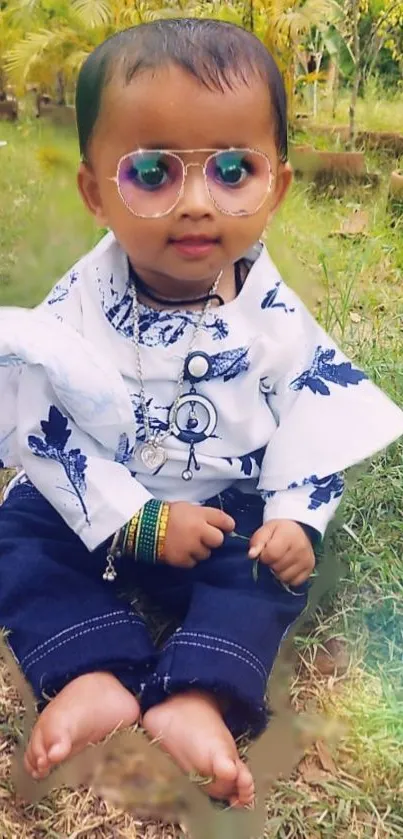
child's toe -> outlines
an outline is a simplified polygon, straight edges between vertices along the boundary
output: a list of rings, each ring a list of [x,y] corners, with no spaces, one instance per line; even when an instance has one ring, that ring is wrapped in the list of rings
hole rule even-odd
[[[38,777],[43,778],[49,773],[49,764],[46,746],[41,728],[38,728],[34,733],[32,739],[32,763],[34,770]]]
[[[213,798],[224,799],[229,799],[234,792],[236,783],[237,773],[236,761],[230,757],[225,755],[216,755],[213,762],[211,774],[214,780],[207,788],[208,792]]]
[[[215,778],[219,781],[231,784],[235,782],[238,774],[238,771],[235,759],[225,755],[215,757],[213,765],[213,773]]]
[[[24,757],[24,766],[27,772],[35,779],[46,776],[48,769],[48,764],[46,751],[41,730],[39,727],[35,727],[33,732]]]
[[[253,778],[249,769],[240,759],[237,766],[237,771],[236,794],[230,798],[230,802],[232,806],[247,806],[252,804],[254,800],[255,788]]]
[[[68,757],[70,753],[72,748],[72,744],[70,736],[66,733],[59,736],[57,740],[51,745],[48,751],[48,757],[50,764],[54,764],[59,763],[63,761]]]

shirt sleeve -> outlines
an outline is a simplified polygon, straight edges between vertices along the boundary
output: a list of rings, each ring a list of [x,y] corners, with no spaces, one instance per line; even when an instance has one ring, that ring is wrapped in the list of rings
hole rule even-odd
[[[127,522],[152,496],[132,475],[125,463],[133,454],[128,434],[116,432],[116,445],[114,454],[99,441],[78,427],[52,388],[43,369],[37,367],[24,369],[21,376],[18,398],[18,440],[21,465],[29,479],[91,551],[99,546]]]
[[[288,518],[303,522],[323,533],[340,500],[342,492],[342,472],[371,457],[403,435],[403,412],[390,398],[371,382],[366,372],[346,356],[315,320],[291,289],[282,284],[280,293],[285,308],[273,311],[272,317],[277,319],[271,330],[272,349],[278,361],[268,359],[267,374],[261,382],[268,407],[277,426],[266,449],[261,467],[258,488],[266,500],[265,519]]]
[[[329,523],[334,516],[341,501],[344,489],[344,480],[341,474],[334,474],[324,478],[308,481],[301,485],[291,485],[289,489],[276,492],[261,492],[265,501],[264,518],[265,522],[277,519],[286,519],[306,525],[314,530],[322,538]]]
[[[43,310],[2,309],[0,313],[0,371],[9,376],[2,399],[0,433],[0,457],[7,466],[23,469],[31,481],[90,550],[94,550],[129,520],[152,496],[132,475],[128,468],[136,443],[136,425],[133,419],[133,407],[122,376],[106,355],[101,353],[70,324]]]

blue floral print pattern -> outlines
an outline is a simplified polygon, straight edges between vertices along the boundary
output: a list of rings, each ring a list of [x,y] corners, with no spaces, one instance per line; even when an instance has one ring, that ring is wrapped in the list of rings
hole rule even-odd
[[[315,475],[305,478],[302,483],[302,486],[313,485],[313,492],[309,494],[310,502],[307,509],[311,510],[317,510],[323,505],[329,504],[331,501],[341,497],[344,489],[344,481],[342,476],[338,473],[323,478],[319,478]],[[288,488],[291,489],[301,486],[301,484],[293,483]]]
[[[241,473],[249,477],[253,475],[254,468],[260,469],[261,467],[265,452],[265,448],[261,448],[239,457],[225,458],[225,460],[232,466],[234,462],[239,461]]]
[[[218,378],[222,377],[224,382],[232,380],[249,369],[250,363],[248,355],[249,351],[247,347],[241,347],[225,351],[209,356],[210,367],[203,380],[208,381],[214,378]]]
[[[140,342],[150,347],[162,345],[166,347],[174,344],[183,337],[188,327],[195,327],[199,318],[199,313],[180,311],[167,312],[154,310],[148,307],[142,306],[140,310],[139,326],[140,330]],[[226,338],[229,332],[227,324],[218,316],[209,313],[202,327],[206,333],[210,333],[214,341]]]
[[[351,362],[344,361],[338,364],[333,363],[336,353],[336,349],[325,349],[319,345],[316,349],[312,365],[299,376],[290,383],[291,390],[300,391],[306,387],[310,389],[313,394],[318,394],[328,396],[330,395],[330,389],[326,383],[327,382],[346,388],[350,385],[357,385],[363,380],[367,379],[367,375],[363,371],[353,367]]]
[[[153,398],[151,397],[146,402],[149,418],[150,429],[152,433],[163,432],[168,431],[168,419],[170,407],[158,406],[153,405]],[[145,442],[146,438],[146,433],[144,425],[144,421],[140,395],[133,393],[130,396],[133,407],[134,415],[136,423],[136,437],[139,442]],[[164,420],[150,413],[152,411],[163,411],[167,419]]]
[[[295,312],[295,307],[289,307],[283,302],[278,299],[279,291],[282,285],[281,280],[275,283],[274,288],[270,289],[265,296],[261,304],[261,309],[276,309],[280,308],[284,310],[287,314]]]
[[[104,289],[100,277],[98,283],[101,302],[105,316],[113,328],[121,335],[128,338],[133,338],[132,307],[132,297],[127,285],[122,295],[119,295],[118,291],[114,288],[114,279],[112,273],[109,280],[108,288]]]
[[[67,450],[66,446],[72,431],[68,427],[68,419],[53,405],[49,409],[48,420],[41,420],[41,426],[44,436],[43,438],[33,435],[28,435],[28,444],[30,449],[36,456],[53,460],[59,463],[64,471],[71,488],[70,492],[74,494],[80,504],[88,525],[90,524],[84,498],[86,491],[85,473],[87,466],[87,459],[78,448]]]
[[[126,433],[122,433],[119,438],[118,445],[116,449],[114,458],[114,462],[118,463],[122,465],[127,465],[133,457],[134,447],[130,445],[130,441],[128,436]]]
[[[163,346],[167,347],[173,345],[183,337],[188,327],[194,328],[199,318],[199,313],[180,310],[172,311],[155,310],[147,306],[141,305],[139,311],[139,321],[140,343],[149,347]],[[128,284],[121,296],[114,287],[113,275],[111,275],[107,292],[99,282],[99,290],[104,313],[111,326],[122,336],[131,339],[133,338],[132,303],[132,297]],[[220,340],[228,337],[229,331],[226,322],[211,311],[205,320],[202,328],[207,333],[211,334],[213,340]]]
[[[276,495],[276,491],[272,490],[261,490],[260,493],[261,496],[264,501],[267,501]]]
[[[64,279],[55,285],[48,298],[46,302],[50,306],[61,302],[65,300],[68,296],[73,285],[77,282],[78,278],[78,272],[72,271],[69,275],[67,279]]]

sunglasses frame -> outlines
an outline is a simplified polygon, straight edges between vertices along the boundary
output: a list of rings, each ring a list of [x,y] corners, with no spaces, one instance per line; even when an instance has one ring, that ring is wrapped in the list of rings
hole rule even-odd
[[[211,201],[217,210],[222,214],[234,217],[249,217],[259,212],[272,188],[273,182],[273,172],[270,159],[267,154],[257,149],[246,147],[230,147],[219,149],[204,148],[194,149],[145,149],[139,148],[120,157],[117,166],[116,176],[106,178],[115,183],[121,200],[132,215],[145,219],[156,219],[165,217],[173,211],[183,196],[188,169],[192,167],[200,167],[203,171],[205,186]],[[122,193],[119,177],[123,161],[135,154],[149,152],[160,154],[170,154],[179,161],[182,169],[182,182],[176,199],[169,209],[163,212],[150,215],[146,215],[133,210],[126,200]],[[250,152],[258,155],[265,160],[268,168],[269,178],[267,189],[259,205],[252,212],[245,212],[233,213],[223,210],[216,201],[210,191],[207,174],[207,168],[212,158],[221,153],[234,151]],[[185,164],[180,154],[204,153],[209,154],[204,163],[190,162]]]

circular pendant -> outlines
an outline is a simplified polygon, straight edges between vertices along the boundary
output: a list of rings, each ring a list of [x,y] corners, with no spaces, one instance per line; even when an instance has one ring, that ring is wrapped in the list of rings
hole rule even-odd
[[[144,466],[151,471],[159,469],[164,465],[167,459],[167,454],[164,448],[158,444],[147,442],[141,447],[140,454],[141,460]]]
[[[211,362],[210,358],[206,353],[196,351],[189,354],[185,363],[185,374],[188,381],[193,382],[197,382],[202,380],[207,376],[211,369]]]
[[[205,397],[196,393],[187,393],[182,396],[178,402],[177,407],[173,406],[170,412],[169,419],[169,423],[173,426],[172,432],[181,442],[196,444],[204,441],[213,434],[217,423],[217,413],[213,404]],[[193,419],[196,419],[198,424],[194,425]],[[188,412],[190,404],[190,415]],[[190,427],[188,423],[190,418]]]

